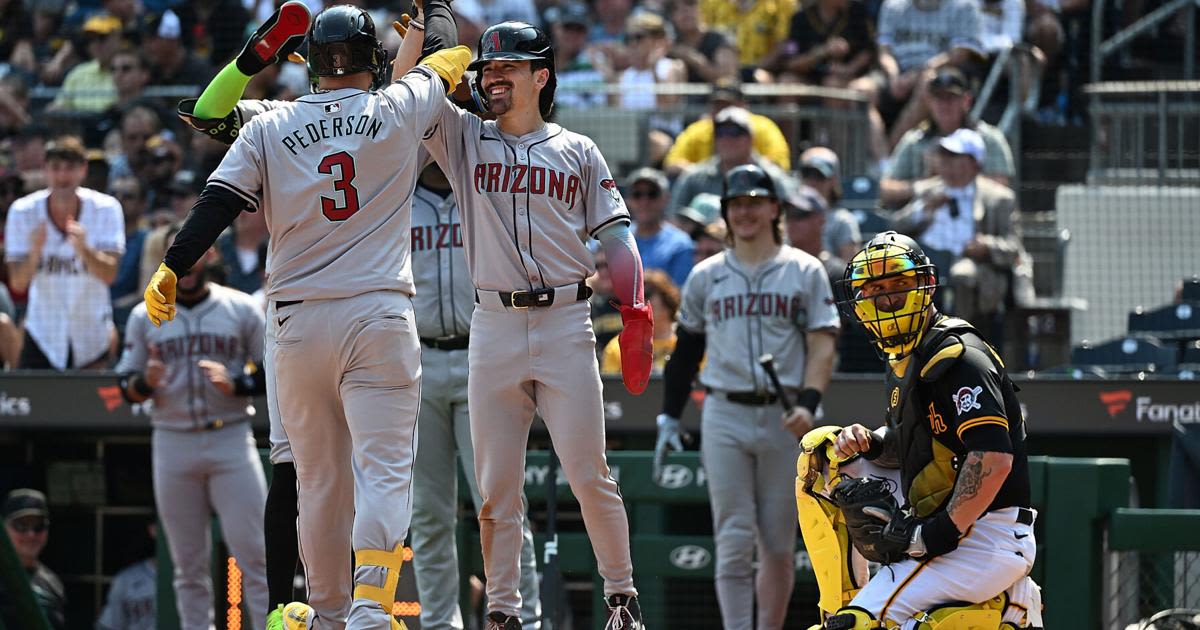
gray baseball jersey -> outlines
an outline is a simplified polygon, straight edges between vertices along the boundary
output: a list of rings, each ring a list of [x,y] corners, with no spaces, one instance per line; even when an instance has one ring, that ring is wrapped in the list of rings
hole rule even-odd
[[[349,297],[376,290],[397,290],[413,294],[409,255],[409,204],[420,165],[416,151],[397,151],[397,147],[416,147],[445,96],[443,81],[429,68],[420,66],[380,91],[368,92],[348,88],[303,96],[287,107],[273,108],[250,118],[208,182],[234,191],[253,208],[263,207],[271,237],[267,297],[272,300],[298,300]]]
[[[429,189],[418,186],[413,196],[411,234],[412,266],[416,290],[413,301],[418,323],[418,332],[422,338],[433,338],[463,336],[468,334],[474,305],[473,289],[463,253],[463,238],[458,207],[452,194],[444,198]]]
[[[156,559],[150,558],[126,567],[117,573],[108,592],[104,608],[96,623],[96,630],[154,630],[156,626],[156,604],[157,598]]]
[[[689,331],[706,334],[707,361],[699,380],[707,387],[727,391],[772,391],[770,381],[756,359],[767,351],[774,354],[780,380],[784,387],[799,388],[803,386],[806,347],[804,332],[839,328],[839,320],[827,275],[817,258],[785,244],[773,259],[755,267],[744,266],[729,249],[702,262],[694,268],[683,289],[678,323]]]
[[[225,424],[248,419],[255,411],[249,397],[229,397],[210,384],[197,364],[201,358],[220,362],[233,374],[241,374],[247,361],[262,361],[265,317],[257,303],[248,295],[236,290],[213,284],[208,298],[191,308],[179,304],[172,326],[154,327],[148,319],[144,302],[134,308],[127,322],[124,351],[115,371],[121,373],[142,372],[153,348],[166,367],[166,380],[154,393],[154,409],[150,421],[153,427],[184,431],[198,430],[219,422]]]
[[[593,140],[550,123],[525,136],[515,137],[502,133],[494,121],[484,121],[443,99],[440,116],[426,137],[426,146],[451,181],[464,217],[463,236],[470,273],[476,287],[497,292],[563,286],[580,282],[594,273],[593,256],[586,246],[587,239],[609,223],[630,218],[616,183]]]

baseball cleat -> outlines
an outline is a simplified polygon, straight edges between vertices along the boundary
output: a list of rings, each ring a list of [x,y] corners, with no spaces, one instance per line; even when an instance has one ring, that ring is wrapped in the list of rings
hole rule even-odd
[[[266,624],[266,630],[286,630],[283,619],[283,605],[279,605],[276,609],[270,611],[267,617]]]
[[[521,630],[522,626],[520,621],[517,617],[506,615],[501,612],[491,612],[486,617],[485,630]]]
[[[610,610],[610,616],[604,627],[604,630],[645,630],[642,620],[641,610],[636,596],[624,594],[615,594],[606,598],[606,603]]]
[[[311,15],[306,5],[299,0],[291,0],[284,4],[250,37],[237,60],[238,69],[248,76],[256,74],[267,66],[287,58],[300,46],[310,27]]]
[[[309,605],[299,602],[293,602],[286,605],[283,609],[281,614],[285,630],[308,630],[309,626],[309,621],[315,617],[314,611]]]

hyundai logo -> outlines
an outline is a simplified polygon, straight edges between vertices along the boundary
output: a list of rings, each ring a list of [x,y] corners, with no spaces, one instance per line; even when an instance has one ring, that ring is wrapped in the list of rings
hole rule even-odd
[[[694,476],[693,471],[688,466],[677,464],[667,464],[662,467],[660,479],[657,484],[666,489],[679,489],[688,486],[693,482]]]
[[[675,567],[686,570],[696,570],[701,569],[709,565],[711,561],[711,553],[706,549],[702,547],[693,545],[682,545],[672,550],[669,557],[670,561]]]

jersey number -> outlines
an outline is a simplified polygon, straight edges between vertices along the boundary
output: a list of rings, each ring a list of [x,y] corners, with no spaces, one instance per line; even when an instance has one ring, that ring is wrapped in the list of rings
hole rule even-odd
[[[317,169],[319,173],[329,175],[334,174],[333,166],[337,166],[339,177],[333,182],[335,191],[342,193],[343,203],[339,205],[336,199],[324,196],[320,197],[322,212],[325,217],[331,221],[344,221],[359,210],[359,202],[358,191],[352,183],[355,177],[354,157],[343,151],[325,156],[320,163]]]

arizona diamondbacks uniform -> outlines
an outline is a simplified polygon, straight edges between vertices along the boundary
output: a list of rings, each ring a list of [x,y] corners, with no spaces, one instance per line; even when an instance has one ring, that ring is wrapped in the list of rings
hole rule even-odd
[[[156,630],[157,575],[155,558],[147,558],[123,569],[117,573],[108,592],[104,608],[96,622],[96,630]]]
[[[256,303],[245,293],[210,283],[210,296],[190,307],[180,303],[172,327],[152,327],[144,303],[135,307],[127,323],[124,351],[116,369],[118,373],[142,372],[152,355],[166,365],[166,380],[153,393],[154,410],[151,414],[153,479],[156,501],[175,569],[174,585],[181,628],[207,630],[213,627],[214,617],[210,562],[212,554],[209,532],[210,514],[216,512],[227,544],[242,571],[245,596],[257,626],[264,624],[267,604],[263,526],[263,514],[266,498],[266,481],[249,421],[256,411],[247,397],[227,396],[211,385],[197,364],[203,358],[222,363],[230,373],[240,374],[248,361],[262,360],[264,316]]]
[[[271,236],[268,270],[268,370],[275,368],[274,399],[295,460],[299,490],[299,536],[309,595],[319,626],[383,625],[392,595],[385,588],[398,574],[411,514],[411,473],[416,445],[416,419],[420,394],[420,348],[413,316],[409,244],[411,197],[420,165],[415,148],[444,97],[445,85],[433,71],[422,65],[375,93],[349,88],[302,96],[290,106],[255,115],[245,126],[209,182],[227,188],[264,211]],[[355,597],[350,603],[349,549],[336,541],[350,539],[358,561],[354,571]]]
[[[463,214],[463,238],[477,302],[471,325],[468,389],[472,408],[471,427],[477,475],[483,502],[479,516],[490,610],[516,616],[521,607],[518,587],[522,537],[524,463],[527,437],[535,411],[544,419],[581,510],[607,596],[622,593],[634,595],[627,515],[606,461],[602,392],[584,280],[595,271],[586,241],[605,226],[630,219],[604,159],[592,140],[551,123],[521,138],[503,134],[494,121],[483,121],[443,99],[437,126],[426,137],[426,145],[451,182]],[[513,307],[510,292],[549,289],[536,308]]]
[[[417,291],[413,299],[422,345],[423,386],[418,425],[421,441],[413,472],[414,490],[412,536],[414,563],[421,609],[421,628],[431,630],[463,629],[464,625],[459,606],[459,566],[455,536],[458,506],[456,451],[460,457],[474,504],[478,512],[483,505],[475,477],[474,454],[470,431],[467,388],[468,374],[467,348],[475,295],[467,270],[458,207],[448,190],[445,197],[419,184],[414,194],[411,231],[412,267]],[[522,533],[520,590],[523,608],[520,616],[527,630],[535,629],[541,612],[532,534],[525,518]]]
[[[772,352],[783,388],[794,391],[803,388],[806,357],[805,332],[839,328],[839,320],[823,264],[805,252],[783,244],[775,258],[753,267],[742,264],[729,249],[698,264],[682,289],[679,325],[691,332],[705,334],[707,359],[699,380],[709,391],[701,414],[701,454],[708,476],[717,557],[715,571],[724,627],[731,630],[754,628],[755,552],[758,548],[759,583],[769,582],[789,591],[794,577],[794,548],[797,524],[793,479],[798,449],[797,438],[782,425],[779,407],[770,395],[773,386],[756,359],[765,352]],[[759,628],[782,628],[783,618],[758,620]]]

